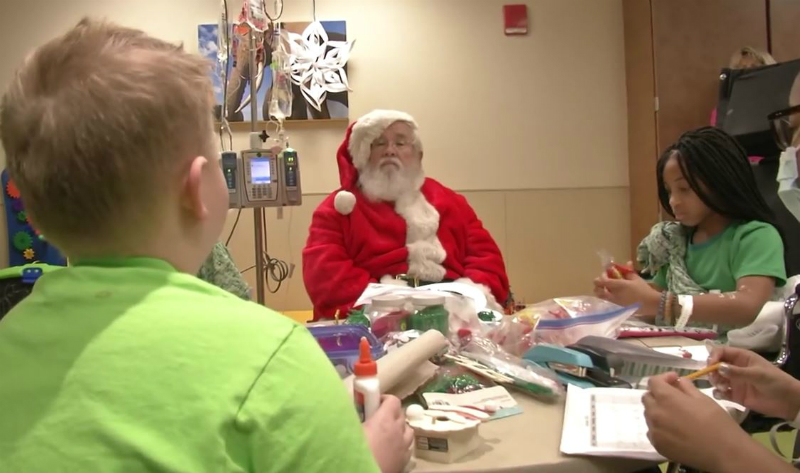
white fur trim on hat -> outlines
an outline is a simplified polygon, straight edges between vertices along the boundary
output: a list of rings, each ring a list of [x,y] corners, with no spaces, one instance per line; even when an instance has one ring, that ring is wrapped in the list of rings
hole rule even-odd
[[[334,207],[340,214],[345,215],[349,215],[353,210],[356,203],[356,198],[354,194],[348,191],[342,190],[337,193],[334,198]]]
[[[372,143],[382,134],[384,130],[394,123],[399,121],[408,123],[416,133],[418,128],[417,124],[412,116],[404,112],[389,110],[375,110],[358,119],[356,123],[353,127],[348,145],[348,150],[353,160],[354,166],[360,171],[363,167],[368,162]]]

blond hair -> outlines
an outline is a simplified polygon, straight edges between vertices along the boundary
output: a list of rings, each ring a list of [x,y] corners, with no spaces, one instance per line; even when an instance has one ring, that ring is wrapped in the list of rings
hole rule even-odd
[[[73,29],[35,50],[20,67],[0,103],[0,138],[5,149],[10,176],[16,181],[27,209],[39,230],[67,254],[91,245],[106,245],[137,237],[127,230],[134,228],[146,231],[158,204],[155,196],[170,191],[167,182],[183,159],[214,152],[212,111],[213,101],[208,60],[184,52],[181,47],[148,36],[141,31],[83,18]]]
[[[729,67],[732,69],[746,69],[776,64],[775,59],[767,52],[747,46],[735,52],[730,59]]]

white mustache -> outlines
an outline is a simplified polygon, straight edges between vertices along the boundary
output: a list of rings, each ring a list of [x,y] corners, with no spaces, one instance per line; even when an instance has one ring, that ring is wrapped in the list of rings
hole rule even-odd
[[[379,166],[382,167],[389,164],[392,164],[399,168],[403,168],[402,163],[399,158],[395,157],[385,157],[387,158],[382,158],[380,162],[379,161]]]

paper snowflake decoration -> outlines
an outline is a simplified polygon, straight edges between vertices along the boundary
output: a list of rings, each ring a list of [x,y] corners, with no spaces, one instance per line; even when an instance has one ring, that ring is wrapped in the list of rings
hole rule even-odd
[[[344,69],[355,41],[330,41],[326,32],[320,22],[316,21],[310,24],[301,35],[294,33],[286,32],[287,38],[291,80],[300,87],[301,92],[306,101],[320,112],[329,92],[334,93],[350,90],[346,73]]]

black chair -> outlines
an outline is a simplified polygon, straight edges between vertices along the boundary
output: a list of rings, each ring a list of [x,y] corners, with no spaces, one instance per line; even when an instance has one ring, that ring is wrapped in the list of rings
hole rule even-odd
[[[22,278],[10,278],[6,279],[0,279],[0,320],[17,304],[30,294],[33,288],[32,284],[26,283],[22,281]]]

